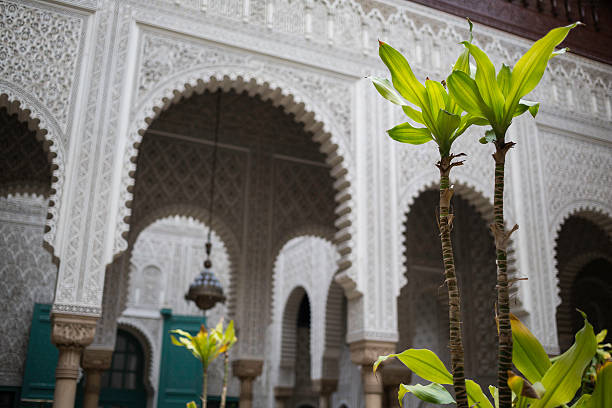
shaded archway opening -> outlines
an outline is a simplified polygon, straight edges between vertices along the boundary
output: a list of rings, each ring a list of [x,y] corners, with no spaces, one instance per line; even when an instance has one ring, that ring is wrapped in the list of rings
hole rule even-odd
[[[305,129],[292,113],[287,113],[271,99],[266,99],[229,88],[191,92],[189,97],[180,99],[158,114],[147,129],[138,148],[128,242],[132,243],[152,215],[169,208],[188,207],[203,215],[210,205],[210,180],[217,98],[221,95],[221,114],[217,155],[213,225],[216,219],[227,228],[225,236],[233,236],[240,245],[239,249],[230,248],[237,254],[228,294],[229,313],[244,330],[248,323],[249,330],[262,332],[257,337],[264,336],[265,324],[250,324],[257,312],[250,299],[256,292],[258,306],[263,298],[270,305],[272,285],[271,273],[274,245],[297,231],[320,231],[326,225],[325,235],[329,236],[329,229],[335,230],[336,191],[330,165],[311,131]],[[241,270],[248,270],[249,276],[259,276],[252,281],[237,277]],[[246,340],[239,345],[238,351],[251,346]],[[270,308],[266,307],[266,319],[270,319]],[[246,351],[252,354],[259,351]]]
[[[612,241],[608,232],[596,221],[602,219],[603,225],[608,225],[610,220],[605,217],[593,217],[590,213],[586,214],[578,213],[567,218],[560,229],[556,242],[556,255],[559,291],[561,302],[557,308],[556,316],[559,345],[562,352],[568,349],[574,343],[574,335],[583,325],[581,316],[576,310],[577,308],[587,313],[587,317],[596,330],[607,329],[612,332],[612,320],[607,316],[612,305]]]
[[[439,191],[429,190],[420,194],[413,203],[407,216],[405,228],[405,252],[407,284],[401,290],[398,299],[398,327],[399,333],[398,352],[410,347],[433,349],[445,362],[449,362],[448,347],[448,296],[444,281],[436,208],[439,201]],[[452,203],[455,216],[451,233],[455,258],[456,271],[462,298],[463,331],[466,371],[466,375],[483,383],[494,384],[496,377],[496,360],[497,340],[494,315],[496,275],[494,242],[486,221],[478,210],[461,194],[455,194]]]

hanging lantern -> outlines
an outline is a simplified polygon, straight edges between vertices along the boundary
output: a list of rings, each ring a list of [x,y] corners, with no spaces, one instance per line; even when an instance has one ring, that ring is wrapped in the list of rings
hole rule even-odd
[[[210,255],[212,246],[211,239],[214,196],[215,178],[217,155],[218,136],[220,117],[221,89],[218,92],[216,118],[211,168],[211,182],[209,217],[209,228],[206,246],[206,259],[204,262],[204,268],[191,284],[187,293],[184,299],[194,301],[200,310],[207,310],[212,308],[219,302],[224,302],[225,298],[221,284],[214,274],[212,268],[212,263],[210,259]]]

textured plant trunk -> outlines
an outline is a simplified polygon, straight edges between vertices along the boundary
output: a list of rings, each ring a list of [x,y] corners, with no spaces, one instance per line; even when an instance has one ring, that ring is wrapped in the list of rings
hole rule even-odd
[[[202,408],[206,408],[207,406],[207,369],[203,369],[203,379],[202,398]]]
[[[437,166],[440,171],[439,227],[445,276],[449,298],[449,338],[454,391],[458,408],[468,408],[468,402],[465,382],[464,361],[464,352],[462,342],[460,300],[459,288],[455,272],[454,258],[450,233],[454,216],[450,210],[450,203],[453,193],[449,180],[450,171],[454,166],[461,165],[462,162],[451,163],[456,156],[452,155],[447,157],[442,157]]]
[[[506,232],[504,221],[504,183],[505,157],[510,148],[514,146],[513,142],[506,143],[503,138],[495,143],[496,150],[493,156],[495,163],[494,196],[494,222],[491,226],[494,235],[496,248],[497,282],[497,315],[499,331],[498,340],[498,374],[499,408],[512,408],[512,394],[507,382],[508,378],[508,371],[512,369],[512,333],[510,319],[509,284],[507,270],[507,247],[510,235],[519,227],[515,225],[511,231]]]
[[[229,361],[229,357],[228,352],[224,352],[224,371],[223,382],[221,399],[220,408],[225,408],[226,404],[227,389]]]

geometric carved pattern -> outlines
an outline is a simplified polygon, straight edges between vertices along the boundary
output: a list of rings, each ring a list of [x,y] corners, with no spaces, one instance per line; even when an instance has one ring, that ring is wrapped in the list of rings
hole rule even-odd
[[[40,8],[26,4],[17,5],[3,0],[0,4],[0,78],[25,89],[45,107],[57,121],[64,132],[70,120],[69,115],[73,90],[72,86],[77,68],[81,43],[85,36],[83,35],[84,17],[70,14],[53,12],[45,8]]]
[[[21,385],[34,303],[52,303],[57,269],[52,262],[50,254],[42,247],[43,231],[48,201],[39,196],[12,196],[8,198],[0,197],[0,316],[0,330],[4,333],[0,337],[0,384],[17,386]]]
[[[28,129],[28,124],[18,120],[17,115],[9,115],[6,108],[0,107],[0,150],[2,154],[0,158],[0,191],[13,191],[37,193],[47,196],[51,181],[51,172],[49,162],[40,142],[36,138],[36,132]]]
[[[461,293],[466,371],[470,377],[478,378],[482,383],[494,384],[496,376],[496,337],[494,315],[496,270],[493,240],[483,219],[473,206],[458,194],[453,198],[452,205],[455,216],[452,235],[456,269]],[[439,199],[439,192],[430,190],[422,193],[411,206],[406,225],[406,246],[407,286],[403,288],[398,301],[398,323],[400,331],[399,351],[409,347],[425,347],[435,349],[444,359],[448,359],[447,342],[448,301],[440,255],[440,246],[435,215],[435,207]]]

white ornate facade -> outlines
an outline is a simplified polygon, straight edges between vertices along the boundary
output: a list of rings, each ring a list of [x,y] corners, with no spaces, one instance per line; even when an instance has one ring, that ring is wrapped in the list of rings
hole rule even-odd
[[[393,144],[383,132],[401,120],[402,112],[379,97],[364,76],[387,75],[377,56],[376,38],[386,39],[409,57],[417,77],[443,78],[460,50],[456,44],[466,36],[465,21],[403,0],[0,0],[0,135],[11,152],[0,176],[0,303],[10,319],[2,323],[13,339],[0,342],[1,366],[23,364],[32,302],[52,303],[55,316],[79,316],[98,327],[91,349],[113,349],[117,327],[131,327],[145,342],[150,407],[155,405],[162,329],[159,310],[166,307],[185,315],[200,313],[181,298],[201,263],[208,211],[212,126],[217,92],[223,92],[216,204],[211,228],[215,231],[213,258],[229,301],[209,315],[214,322],[221,313],[237,321],[240,341],[232,359],[263,363],[263,371],[254,382],[254,407],[272,406],[282,395],[282,387],[294,388],[293,335],[287,310],[297,310],[301,297],[292,303],[291,292],[300,287],[310,300],[310,379],[337,381],[332,407],[356,407],[364,390],[359,382],[361,359],[350,360],[349,345],[365,341],[402,346],[443,341],[431,326],[427,332],[405,317],[420,309],[443,316],[443,300],[421,298],[419,274],[430,274],[425,293],[436,294],[438,264],[411,257],[412,246],[425,243],[411,228],[411,214],[424,209],[418,203],[436,183],[435,148]],[[513,305],[551,353],[557,351],[572,323],[556,312],[571,310],[565,294],[579,270],[594,259],[611,259],[610,246],[586,247],[572,259],[559,259],[566,224],[578,216],[610,239],[612,232],[612,67],[568,53],[554,59],[532,98],[543,102],[537,119],[518,118],[509,133],[518,144],[509,155],[506,187],[508,223],[521,225],[513,237],[510,265],[513,276],[530,278],[514,285]],[[453,174],[457,192],[475,219],[473,233],[492,219],[493,168],[490,147],[478,144],[480,128],[472,128],[458,141],[456,150],[470,153],[466,163]],[[477,24],[474,36],[496,63],[516,61],[530,42]],[[0,371],[0,385],[20,386],[21,369]],[[486,257],[466,251],[464,257],[487,269]],[[237,380],[230,388],[230,396],[240,394]],[[15,171],[25,159],[32,166]],[[445,323],[431,317],[430,326]],[[23,308],[11,305],[17,296]]]

